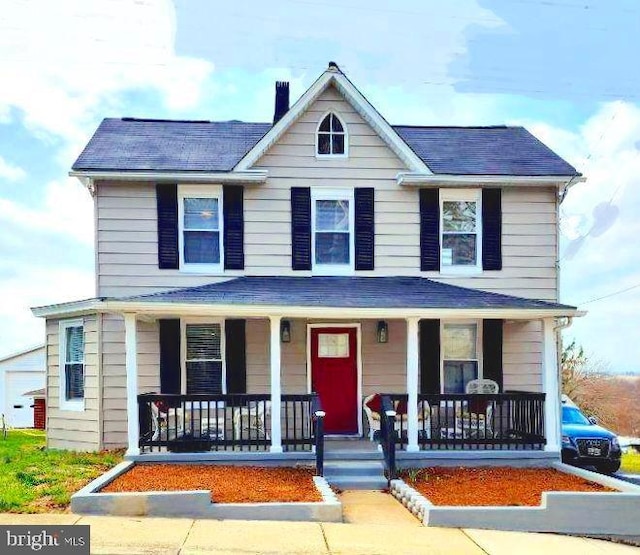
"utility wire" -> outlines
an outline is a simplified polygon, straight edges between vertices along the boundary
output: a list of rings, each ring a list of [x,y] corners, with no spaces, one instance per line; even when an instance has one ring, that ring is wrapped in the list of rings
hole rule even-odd
[[[599,297],[597,297],[577,304],[580,306],[588,304],[619,295],[635,289],[640,288],[640,283],[631,286]]]

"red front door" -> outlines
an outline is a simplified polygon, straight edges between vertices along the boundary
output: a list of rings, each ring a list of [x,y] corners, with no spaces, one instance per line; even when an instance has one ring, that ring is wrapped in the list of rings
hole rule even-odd
[[[358,433],[357,329],[352,327],[338,328],[311,328],[311,364],[312,390],[318,394],[326,414],[325,421],[325,433],[332,434],[354,434]]]

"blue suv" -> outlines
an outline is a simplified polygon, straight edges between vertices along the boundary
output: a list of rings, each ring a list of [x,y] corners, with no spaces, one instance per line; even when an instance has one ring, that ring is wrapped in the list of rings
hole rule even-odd
[[[611,474],[619,470],[620,466],[621,449],[616,435],[604,428],[597,425],[594,417],[587,418],[577,407],[564,405],[562,409],[562,458],[563,462],[578,466],[593,466],[600,472]]]

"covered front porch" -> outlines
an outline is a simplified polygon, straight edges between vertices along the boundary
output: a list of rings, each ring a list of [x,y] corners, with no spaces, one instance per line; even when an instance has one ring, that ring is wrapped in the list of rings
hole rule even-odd
[[[378,411],[378,422],[383,412],[371,399],[385,397],[394,413],[393,442],[401,452],[428,455],[437,451],[545,451],[560,454],[559,386],[557,328],[577,312],[573,307],[456,287],[418,278],[240,278],[208,286],[101,302],[100,310],[125,317],[128,456],[195,453],[203,455],[311,457],[324,447],[324,436],[373,439],[374,445],[380,438],[370,413]],[[140,331],[156,333],[160,351],[159,387],[140,386],[138,360]],[[489,379],[499,386],[492,394],[466,394],[465,385],[473,379]],[[180,335],[180,342],[169,346],[167,325]],[[210,350],[204,336],[218,337]]]

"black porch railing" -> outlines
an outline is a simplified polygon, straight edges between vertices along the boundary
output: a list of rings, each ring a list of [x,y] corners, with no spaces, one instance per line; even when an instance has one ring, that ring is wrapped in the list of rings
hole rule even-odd
[[[475,449],[496,450],[542,450],[545,444],[544,415],[545,394],[513,391],[499,394],[418,394],[418,442],[422,450],[456,449],[469,450]],[[397,443],[401,449],[407,444],[408,419],[407,412],[408,394],[388,394],[397,413],[396,421]]]
[[[390,396],[386,395],[381,395],[380,431],[380,443],[382,447],[384,463],[384,471],[389,487],[391,481],[397,477],[395,456],[397,437],[395,425],[397,415]]]
[[[269,451],[271,444],[271,397],[267,394],[187,395],[150,393],[138,395],[140,442],[141,453],[158,452],[253,451]],[[284,451],[311,451],[317,447],[312,404],[317,396],[313,394],[288,394],[281,396],[281,424],[282,446]]]

